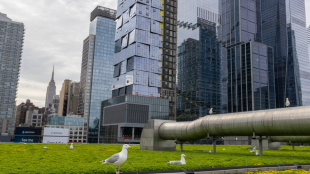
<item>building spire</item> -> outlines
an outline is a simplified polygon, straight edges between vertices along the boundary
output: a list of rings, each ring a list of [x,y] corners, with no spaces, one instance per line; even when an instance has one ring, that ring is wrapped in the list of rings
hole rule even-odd
[[[51,82],[54,82],[54,64],[53,66],[53,72],[52,73]]]

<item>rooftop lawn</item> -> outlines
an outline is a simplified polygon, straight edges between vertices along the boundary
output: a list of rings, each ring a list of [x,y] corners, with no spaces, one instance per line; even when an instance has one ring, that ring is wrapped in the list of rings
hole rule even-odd
[[[296,147],[294,153],[291,147],[282,146],[280,151],[274,151],[264,150],[264,156],[255,156],[246,149],[251,146],[217,146],[217,155],[207,153],[213,146],[203,145],[184,145],[184,152],[176,151],[173,152],[169,151],[150,151],[140,150],[138,145],[131,145],[134,149],[129,149],[127,161],[120,167],[120,172],[147,171],[175,170],[186,169],[212,168],[221,167],[242,166],[265,165],[280,164],[303,163],[310,163],[310,147]],[[100,161],[108,158],[112,155],[121,151],[122,145],[74,145],[74,150],[69,150],[69,145],[56,145],[34,144],[0,144],[0,174],[7,173],[114,173],[114,165],[108,164],[101,164]],[[186,154],[186,165],[178,166],[173,166],[166,163],[166,160],[179,160],[182,153]],[[49,149],[43,149],[45,145]]]

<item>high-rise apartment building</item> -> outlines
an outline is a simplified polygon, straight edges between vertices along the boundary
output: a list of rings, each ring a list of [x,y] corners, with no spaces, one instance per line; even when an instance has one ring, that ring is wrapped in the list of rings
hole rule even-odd
[[[12,21],[6,14],[0,13],[0,75],[0,133],[5,133],[14,134],[15,118],[14,119],[16,103],[15,101],[19,77],[19,73],[20,67],[24,36],[25,31],[23,23]]]
[[[52,107],[53,103],[53,98],[55,94],[56,96],[56,87],[54,79],[54,68],[53,66],[53,70],[51,79],[47,88],[46,96],[45,107],[46,112],[51,112],[49,111],[54,109]]]
[[[78,109],[79,93],[79,88],[80,90],[79,82],[71,82],[69,86],[68,96],[67,109],[67,115],[77,115],[78,113]]]
[[[256,5],[256,1],[250,0],[221,0],[220,4],[220,10],[222,15],[221,28],[219,33],[220,39],[225,48],[223,50],[227,51],[222,58],[226,61],[227,69],[227,108],[228,112],[241,112],[275,108],[275,96],[274,73],[274,65],[273,48],[259,42],[258,43],[260,35],[256,33],[260,32],[260,22],[258,16]]]
[[[309,27],[307,28],[307,32],[308,44],[308,48],[309,58],[310,60],[310,24]]]
[[[115,97],[127,94],[132,95],[140,95],[148,97],[161,97],[169,99],[169,119],[175,119],[176,106],[175,108],[176,96],[176,48],[177,40],[176,36],[177,14],[177,0],[142,0],[136,1],[132,0],[124,1],[118,0],[117,21],[115,41],[114,75],[112,88],[113,92],[111,96]]]
[[[305,0],[276,0],[272,1],[264,0],[257,0],[256,3],[257,3],[256,7],[260,10],[258,14],[258,24],[261,24],[261,28],[258,28],[259,34],[263,43],[273,48],[275,61],[274,65],[275,77],[276,101],[276,107],[281,108],[285,107],[286,98],[289,98],[291,105],[289,106],[301,106],[310,104],[310,86],[308,85],[310,82],[310,67],[307,43],[306,31]]]
[[[102,101],[111,98],[112,94],[111,90],[113,74],[113,64],[115,44],[114,40],[116,24],[115,20],[116,18],[116,11],[105,7],[97,6],[91,14],[91,22],[89,32],[89,36],[84,40],[83,47],[83,53],[81,69],[80,86],[79,103],[78,114],[83,116],[85,121],[85,126],[88,126],[88,143],[96,143],[98,139],[99,119],[100,115],[100,106]]]
[[[218,0],[194,0],[190,3],[186,0],[179,0],[178,7],[178,17],[179,23],[186,27],[178,27],[178,44],[177,73],[177,89],[180,93],[185,94],[191,100],[187,100],[180,96],[177,98],[177,116],[183,116],[187,115],[198,116],[204,116],[209,114],[209,110],[213,108],[214,113],[221,113],[222,88],[221,77],[221,44],[217,42],[217,27],[219,23],[218,4]],[[194,30],[186,28],[187,26],[196,27]],[[198,105],[204,105],[202,107]]]
[[[66,79],[62,85],[62,86],[59,97],[59,98],[58,115],[61,116],[66,116],[67,114],[67,110],[69,98],[70,85],[72,81],[67,79]]]

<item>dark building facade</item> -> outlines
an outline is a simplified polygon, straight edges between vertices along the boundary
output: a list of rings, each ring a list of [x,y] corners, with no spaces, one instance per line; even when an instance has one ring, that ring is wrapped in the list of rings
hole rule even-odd
[[[125,95],[104,101],[101,104],[100,129],[99,143],[139,143],[142,131],[146,122],[151,119],[169,119],[169,100],[161,98],[149,97],[130,95]]]
[[[227,110],[229,113],[234,112],[241,112],[275,108],[275,103],[274,64],[273,48],[261,43],[260,42],[260,35],[256,33],[260,30],[259,14],[256,1],[250,0],[222,0],[219,5],[222,16],[222,23],[220,31],[220,40],[222,41],[224,53],[222,59],[226,62],[227,68],[227,74],[223,74],[224,83],[227,87]]]
[[[223,50],[224,55],[228,52],[225,49],[235,45],[239,42],[254,41],[265,44],[272,49],[274,60],[274,81],[276,99],[270,103],[275,102],[277,108],[285,108],[286,97],[289,99],[291,107],[309,105],[310,103],[310,67],[307,44],[305,14],[305,0],[276,0],[272,1],[264,0],[249,1],[245,0],[236,0],[234,1],[221,1],[219,5],[222,14],[229,14],[222,17],[221,37],[223,42],[226,46]],[[229,84],[229,72],[223,74],[224,85]],[[232,97],[227,103],[234,102]],[[267,75],[270,75],[270,70]],[[231,94],[227,93],[228,97]]]
[[[198,19],[199,23],[195,25],[202,27],[197,28],[199,37],[199,40],[189,38],[181,44],[178,48],[177,71],[177,91],[185,95],[192,100],[187,100],[180,96],[177,98],[177,113],[178,117],[185,117],[186,115],[197,116],[201,117],[209,114],[209,111],[212,107],[214,113],[221,113],[221,102],[222,98],[221,81],[221,45],[214,36],[216,36],[216,24],[203,19]],[[192,101],[196,101],[198,103],[193,103]],[[198,105],[204,105],[202,107]]]
[[[235,47],[230,47],[227,49],[228,79],[228,112],[240,112],[258,110],[271,109],[275,109],[275,96],[274,73],[273,71],[274,67],[274,61],[272,48],[260,43],[253,41],[249,41],[251,42],[243,43]]]
[[[260,34],[262,43],[266,44],[273,48],[275,61],[275,77],[276,99],[276,107],[281,108],[285,107],[286,98],[289,98],[291,106],[302,106],[310,104],[310,65],[308,53],[306,31],[305,2],[304,0],[275,0],[271,1],[265,0],[257,0],[257,9],[260,9],[260,15],[258,19],[258,23],[261,23],[261,30]]]

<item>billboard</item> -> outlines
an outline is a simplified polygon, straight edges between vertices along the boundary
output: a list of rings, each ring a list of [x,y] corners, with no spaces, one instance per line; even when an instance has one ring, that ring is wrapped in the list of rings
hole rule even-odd
[[[51,128],[44,127],[43,143],[52,144],[64,144],[68,143],[69,129]]]
[[[16,127],[15,132],[15,137],[14,142],[17,143],[21,143],[19,142],[26,143],[41,143],[41,139],[42,128],[28,127]]]

